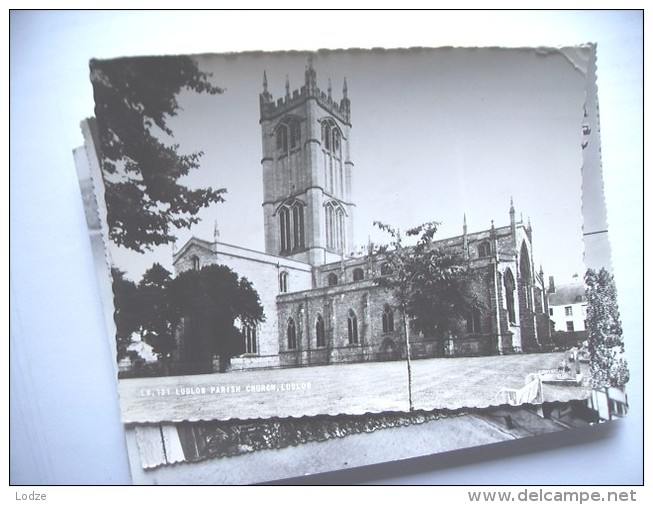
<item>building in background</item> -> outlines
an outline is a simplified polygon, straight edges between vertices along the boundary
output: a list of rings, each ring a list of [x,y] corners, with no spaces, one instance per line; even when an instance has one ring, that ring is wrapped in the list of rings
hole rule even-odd
[[[584,282],[575,278],[574,282],[556,286],[554,276],[550,276],[547,294],[549,310],[549,317],[553,325],[553,332],[556,344],[566,346],[575,345],[586,340],[588,335],[586,322],[587,312],[587,302]]]

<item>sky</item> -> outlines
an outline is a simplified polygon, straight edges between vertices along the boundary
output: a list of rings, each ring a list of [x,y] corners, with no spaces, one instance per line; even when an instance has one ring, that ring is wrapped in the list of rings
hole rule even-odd
[[[519,220],[532,221],[535,265],[562,282],[584,273],[581,210],[582,125],[585,84],[583,51],[537,51],[533,49],[431,49],[321,52],[312,57],[319,88],[326,90],[331,79],[334,99],[340,100],[345,77],[351,102],[351,158],[353,162],[354,242],[358,246],[387,239],[372,226],[375,219],[403,229],[428,221],[440,221],[440,239],[461,234],[464,215],[470,232],[508,224],[511,197]],[[207,95],[185,92],[178,97],[183,110],[169,122],[182,152],[204,151],[200,168],[183,181],[191,187],[227,187],[227,200],[201,211],[202,222],[191,229],[178,231],[177,249],[192,236],[212,241],[216,221],[222,242],[258,250],[264,250],[259,102],[264,70],[274,99],[284,96],[287,76],[292,91],[303,84],[308,53],[250,53],[237,55],[204,55],[196,58],[202,70],[212,73],[211,82],[226,89],[222,95]],[[114,261],[136,280],[155,260],[171,270],[172,246],[164,246],[145,256],[114,249]]]

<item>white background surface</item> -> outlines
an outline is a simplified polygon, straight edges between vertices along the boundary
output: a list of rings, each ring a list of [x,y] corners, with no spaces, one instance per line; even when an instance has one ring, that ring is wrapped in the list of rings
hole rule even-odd
[[[632,377],[628,390],[631,408],[628,418],[596,429],[486,447],[326,476],[321,482],[418,484],[641,484],[643,477],[643,291],[643,228],[642,101],[643,21],[641,12],[588,11],[502,12],[255,12],[20,12],[10,14],[10,384],[10,481],[15,484],[129,484],[130,477],[108,342],[71,150],[83,144],[78,121],[93,114],[92,90],[88,78],[88,59],[149,54],[362,47],[455,46],[556,46],[598,42],[598,79],[604,176],[613,262]]]

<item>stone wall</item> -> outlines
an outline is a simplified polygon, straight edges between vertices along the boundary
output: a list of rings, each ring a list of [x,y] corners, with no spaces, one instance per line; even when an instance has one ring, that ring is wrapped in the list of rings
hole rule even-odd
[[[257,292],[264,310],[265,321],[258,325],[256,335],[257,355],[247,355],[246,359],[236,360],[232,366],[243,367],[247,366],[258,367],[274,366],[278,366],[279,343],[278,334],[277,305],[276,301],[280,291],[279,277],[281,273],[287,274],[287,289],[296,291],[310,289],[312,285],[312,270],[310,266],[293,260],[220,243],[206,244],[213,249],[209,250],[202,240],[196,243],[192,242],[178,253],[175,263],[176,272],[180,272],[193,267],[193,255],[200,258],[200,267],[210,264],[222,264],[232,269],[238,276],[247,278]],[[272,361],[268,357],[275,357]],[[179,347],[183,347],[182,341]]]

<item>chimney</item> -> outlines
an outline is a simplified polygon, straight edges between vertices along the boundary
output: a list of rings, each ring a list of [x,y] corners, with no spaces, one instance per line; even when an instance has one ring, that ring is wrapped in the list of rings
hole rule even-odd
[[[556,289],[555,288],[554,278],[553,276],[549,276],[549,284],[548,293],[555,293]]]

